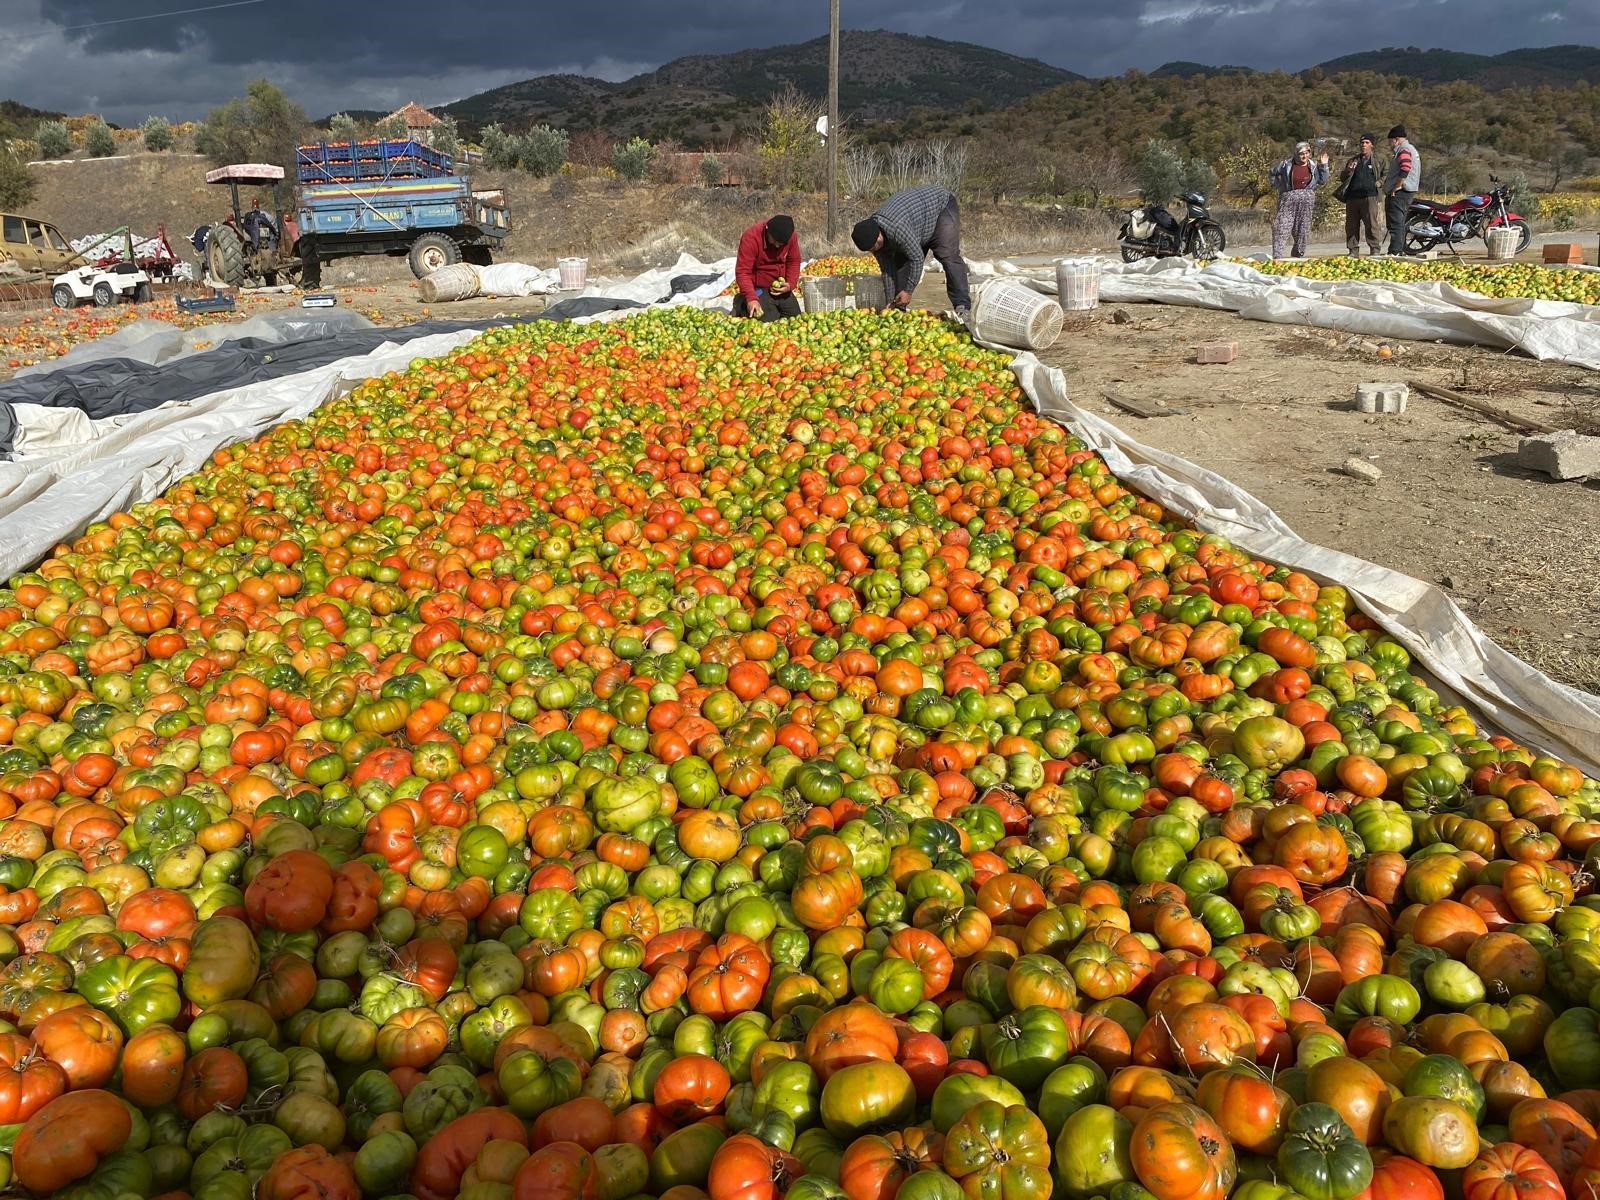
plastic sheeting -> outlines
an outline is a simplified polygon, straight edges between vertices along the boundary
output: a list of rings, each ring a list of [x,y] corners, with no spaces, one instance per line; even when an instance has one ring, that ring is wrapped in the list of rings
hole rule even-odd
[[[1103,457],[1117,478],[1209,531],[1222,535],[1250,553],[1347,588],[1366,613],[1410,649],[1419,662],[1444,687],[1488,718],[1499,730],[1582,767],[1591,776],[1600,775],[1600,698],[1557,683],[1492,642],[1440,588],[1359,558],[1303,540],[1269,506],[1221,476],[1176,455],[1145,446],[1113,424],[1069,401],[1063,373],[1024,353],[1013,361],[1013,370],[1040,412],[1069,426]]]
[[[1522,351],[1535,358],[1600,370],[1600,307],[1533,299],[1494,299],[1441,283],[1385,283],[1373,281],[1325,281],[1266,274],[1241,261],[1214,261],[1204,266],[1187,259],[1174,258],[1107,265],[1101,281],[1101,303],[1152,302],[1211,308],[1235,312],[1244,319],[1329,328],[1370,336],[1481,345]],[[1053,296],[1056,288],[1052,267],[1021,267],[1002,262],[976,265],[977,270],[1016,277]]]
[[[546,295],[561,291],[558,268],[543,269],[523,263],[508,262],[474,267],[480,282],[480,292],[485,295],[504,296],[525,296]]]

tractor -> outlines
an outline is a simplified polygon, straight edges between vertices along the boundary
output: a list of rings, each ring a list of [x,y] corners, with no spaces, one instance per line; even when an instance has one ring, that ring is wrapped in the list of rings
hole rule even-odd
[[[294,282],[299,278],[303,265],[297,251],[298,233],[292,208],[286,211],[283,204],[284,170],[276,165],[254,163],[229,165],[206,172],[206,183],[229,185],[232,211],[221,222],[195,230],[192,240],[210,276],[231,287],[250,285],[274,286],[281,281]],[[262,209],[260,196],[252,198],[247,206],[241,203],[241,185],[270,191],[270,208]]]

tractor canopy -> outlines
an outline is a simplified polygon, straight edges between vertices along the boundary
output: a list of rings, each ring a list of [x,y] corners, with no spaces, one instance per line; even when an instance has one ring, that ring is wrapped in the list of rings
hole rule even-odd
[[[206,172],[205,180],[209,184],[232,183],[271,185],[282,181],[285,177],[284,169],[275,165],[256,163],[226,165]]]

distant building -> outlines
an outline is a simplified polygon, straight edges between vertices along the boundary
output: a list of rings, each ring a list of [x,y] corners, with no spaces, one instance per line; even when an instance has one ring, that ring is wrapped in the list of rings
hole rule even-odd
[[[405,123],[408,135],[412,140],[431,145],[433,127],[439,123],[440,118],[415,102],[409,103],[384,118],[384,123],[398,118]]]

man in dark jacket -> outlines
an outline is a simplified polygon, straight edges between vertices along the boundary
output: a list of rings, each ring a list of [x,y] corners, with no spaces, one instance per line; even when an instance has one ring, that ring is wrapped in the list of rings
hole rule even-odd
[[[801,269],[800,253],[793,219],[786,215],[776,215],[748,228],[741,237],[736,257],[735,280],[738,291],[733,304],[733,316],[772,321],[799,315],[800,307],[794,293]]]
[[[927,186],[900,191],[886,199],[875,214],[855,225],[851,238],[858,249],[874,254],[885,279],[886,294],[890,307],[906,309],[922,277],[925,258],[930,251],[945,271],[947,295],[958,317],[969,322],[971,302],[967,268],[960,250],[960,226],[958,201],[953,193],[943,187]]]
[[[1381,209],[1375,159],[1375,140],[1371,134],[1361,137],[1359,154],[1348,161],[1342,173],[1340,186],[1345,204],[1345,235],[1349,257],[1358,257],[1360,240],[1363,232],[1371,255],[1381,254]]]

